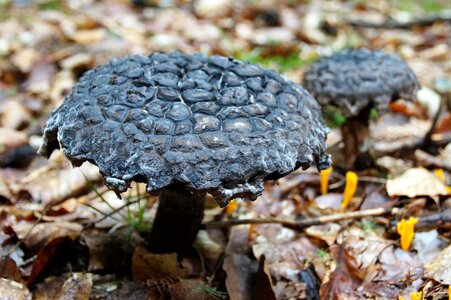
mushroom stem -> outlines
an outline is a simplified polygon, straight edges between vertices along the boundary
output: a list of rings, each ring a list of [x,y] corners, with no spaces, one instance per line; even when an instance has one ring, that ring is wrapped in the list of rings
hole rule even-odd
[[[369,117],[370,109],[367,108],[356,117],[349,117],[341,127],[342,138],[344,145],[344,152],[346,160],[346,164],[345,168],[348,170],[356,169],[361,170],[365,169],[371,166],[371,161],[368,154],[369,148]]]
[[[178,185],[173,185],[164,189],[159,196],[159,204],[154,222],[148,240],[148,246],[149,250],[155,253],[171,253],[175,252],[183,256],[191,247],[196,237],[204,215],[204,206],[206,198],[206,192],[200,191],[193,191]]]

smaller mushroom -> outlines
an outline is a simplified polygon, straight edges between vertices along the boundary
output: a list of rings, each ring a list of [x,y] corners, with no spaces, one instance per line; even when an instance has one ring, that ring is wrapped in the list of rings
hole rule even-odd
[[[355,168],[360,169],[368,164],[368,155],[365,155],[369,147],[368,137],[369,133],[369,118],[371,109],[375,107],[380,113],[388,110],[390,102],[401,98],[409,101],[413,101],[420,86],[414,73],[397,55],[385,53],[380,51],[371,51],[367,49],[359,49],[355,50],[346,50],[340,53],[321,59],[314,63],[304,76],[304,86],[318,101],[323,107],[331,105],[340,109],[347,119],[341,128],[344,143],[347,169]]]

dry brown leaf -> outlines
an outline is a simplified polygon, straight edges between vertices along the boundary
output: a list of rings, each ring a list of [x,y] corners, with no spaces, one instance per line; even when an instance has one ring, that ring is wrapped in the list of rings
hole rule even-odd
[[[336,262],[334,270],[329,274],[324,277],[322,284],[320,288],[320,299],[323,300],[330,299],[334,300],[343,299],[356,299],[355,291],[358,287],[358,283],[352,274],[352,270],[349,270],[348,264],[347,260],[349,259],[345,256],[342,246],[338,245],[333,245],[330,249],[331,256]]]
[[[5,300],[31,300],[32,296],[27,287],[22,284],[15,281],[9,280],[2,278],[0,278],[0,299]]]
[[[425,265],[425,278],[432,278],[438,282],[447,285],[451,285],[451,244],[448,247],[441,251],[441,253],[434,259],[430,263]]]
[[[165,276],[185,278],[193,274],[193,270],[183,265],[177,261],[177,253],[165,254],[155,254],[148,251],[142,247],[136,247],[132,259],[132,272],[134,280],[139,280],[144,281],[152,277]]]
[[[22,73],[28,73],[39,58],[39,53],[33,48],[22,48],[24,49],[19,49],[13,56],[12,54],[11,61],[12,63],[19,68]]]
[[[308,227],[305,232],[310,236],[312,236],[320,239],[326,242],[328,246],[330,246],[334,244],[338,236],[340,229],[341,231],[341,227],[339,224],[333,223],[329,223],[324,225],[312,226]]]
[[[4,127],[13,129],[20,130],[28,126],[32,117],[30,111],[23,106],[18,99],[13,99],[2,103],[0,111],[0,124]]]
[[[39,170],[34,171],[37,174],[31,173],[12,187],[13,191],[17,194],[24,191],[29,193],[35,201],[39,201],[46,205],[50,206],[59,204],[63,201],[83,194],[89,191],[89,185],[86,178],[92,183],[98,182],[102,179],[97,167],[89,163],[84,163],[80,168],[73,168],[64,158],[64,168],[62,169],[49,168],[48,166],[43,167],[43,171]]]
[[[392,114],[385,114],[375,123],[370,124],[370,134],[373,141],[375,151],[379,154],[380,153],[384,154],[393,152],[404,147],[415,145],[417,143],[422,140],[430,128],[431,124],[431,120],[423,120],[414,118],[410,118],[399,114]]]
[[[433,259],[439,255],[441,251],[447,244],[446,242],[441,239],[436,229],[431,230],[423,232],[416,232],[412,244],[412,248],[416,250],[418,257],[422,263],[429,263]]]
[[[46,300],[55,299],[55,295],[60,291],[63,285],[66,281],[68,277],[67,274],[66,274],[55,277],[48,277],[43,280],[44,281],[37,284],[36,283],[36,288],[33,292],[33,296],[35,300]]]
[[[393,179],[389,179],[386,185],[387,193],[391,196],[406,196],[410,198],[413,198],[421,196],[428,196],[433,197],[441,195],[449,195],[446,187],[442,181],[432,173],[425,169],[421,168],[414,168],[410,169],[400,176]]]
[[[93,284],[92,278],[92,274],[88,273],[72,273],[68,280],[67,279],[53,299],[56,300],[89,300],[91,295]]]
[[[40,60],[34,65],[28,78],[23,84],[24,88],[28,91],[32,93],[44,93],[49,90],[51,85],[51,81],[53,77],[56,72],[56,66],[53,64],[44,60]]]
[[[23,223],[19,223],[12,226],[12,227],[18,238],[22,240],[24,239],[24,243],[32,252],[36,252],[40,249],[46,244],[51,241],[58,238],[70,237],[72,239],[77,239],[82,229],[82,225],[77,223],[65,222],[52,222],[50,223],[41,223],[37,224]]]
[[[248,239],[249,231],[249,226],[245,225],[233,226],[230,231],[229,242],[226,248],[223,268],[227,275],[227,277],[225,282],[229,296],[231,300],[248,300],[253,299],[252,296],[253,280],[258,268],[258,264],[256,260],[249,255],[250,247]]]
[[[260,225],[256,226],[256,233],[258,234],[252,246],[253,253],[258,259],[261,255],[265,255],[268,266],[272,276],[277,279],[284,278],[294,281],[298,281],[298,270],[302,267],[301,263],[305,260],[310,258],[319,247],[313,243],[306,237],[297,233],[294,231],[275,224],[269,224],[267,225]]]
[[[3,278],[12,280],[18,282],[22,281],[20,271],[16,263],[11,257],[7,256],[5,257],[0,257],[0,278]]]
[[[67,237],[58,237],[58,238],[51,240],[40,249],[36,256],[36,258],[33,262],[30,275],[27,280],[27,284],[32,284],[42,275],[44,271],[50,267],[52,263],[60,257],[62,250],[66,244],[66,243],[71,240]]]
[[[103,28],[97,28],[99,29],[85,30],[79,30],[74,33],[71,37],[77,44],[84,45],[88,45],[96,43],[104,39],[105,39],[107,31]]]
[[[272,287],[272,283],[271,276],[269,269],[266,263],[265,257],[263,254],[259,259],[258,269],[255,277],[255,281],[252,294],[254,299],[269,300],[276,300],[276,296]]]
[[[322,209],[332,208],[333,209],[339,209],[341,204],[343,200],[343,194],[337,193],[329,193],[325,195],[321,195],[315,198],[315,202],[318,207]]]
[[[88,232],[83,232],[80,238],[82,244],[87,246],[90,254],[89,257],[88,272],[100,271],[119,272],[130,267],[130,262],[132,254],[132,250],[137,246],[144,246],[144,241],[136,233],[130,234],[130,233],[127,227],[122,230],[118,230],[113,233],[108,234],[96,231]]]

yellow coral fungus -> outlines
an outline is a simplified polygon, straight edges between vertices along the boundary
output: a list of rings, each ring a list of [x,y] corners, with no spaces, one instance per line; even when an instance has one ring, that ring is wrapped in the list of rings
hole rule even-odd
[[[414,227],[417,222],[418,222],[418,218],[410,217],[408,220],[404,219],[400,221],[397,225],[397,230],[400,237],[401,248],[407,252],[410,247],[411,243],[414,237]]]
[[[421,300],[423,299],[422,292],[422,291],[418,292],[413,292],[409,294],[411,300]]]
[[[350,201],[354,195],[357,187],[358,179],[358,175],[352,171],[348,171],[346,174],[346,184],[343,197],[343,201],[341,205],[342,208],[346,208],[349,205]]]
[[[451,195],[451,186],[447,185],[446,184],[446,178],[445,173],[443,169],[435,169],[434,172],[435,176],[441,180],[441,181],[445,183],[445,186],[449,194],[450,193]]]
[[[233,200],[231,200],[225,209],[226,214],[231,214],[236,211],[237,207],[238,209],[238,204],[234,198]]]
[[[320,172],[321,180],[320,178],[321,190],[321,194],[323,195],[327,194],[328,188],[328,177],[329,175],[332,171],[332,167],[329,168],[325,170],[323,170]]]

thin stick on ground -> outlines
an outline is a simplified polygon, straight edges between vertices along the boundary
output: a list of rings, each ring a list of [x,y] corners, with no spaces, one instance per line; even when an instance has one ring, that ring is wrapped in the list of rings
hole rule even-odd
[[[242,219],[223,221],[219,221],[209,222],[202,225],[202,229],[215,229],[246,224],[279,224],[285,227],[298,231],[302,231],[306,228],[314,225],[318,225],[345,220],[354,219],[358,219],[371,216],[394,215],[399,212],[399,208],[375,208],[377,209],[372,209],[341,213],[340,213],[297,221],[288,220],[279,218],[253,219]]]

